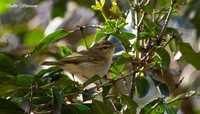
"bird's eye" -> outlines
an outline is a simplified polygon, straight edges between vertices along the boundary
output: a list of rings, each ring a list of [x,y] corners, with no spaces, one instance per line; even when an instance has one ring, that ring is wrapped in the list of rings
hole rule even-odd
[[[102,48],[104,49],[108,49],[110,47],[106,46],[104,47]]]

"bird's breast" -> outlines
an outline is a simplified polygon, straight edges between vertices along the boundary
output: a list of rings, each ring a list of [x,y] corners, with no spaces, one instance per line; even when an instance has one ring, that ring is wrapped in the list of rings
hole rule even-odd
[[[95,75],[100,75],[98,76],[103,77],[105,74],[106,76],[106,74],[108,70],[108,66],[105,62],[97,63],[93,62],[95,63],[91,62],[84,62],[82,63],[74,65],[76,64],[67,64],[63,67],[65,67],[64,69],[70,73],[75,74],[83,75],[85,77],[90,78]]]

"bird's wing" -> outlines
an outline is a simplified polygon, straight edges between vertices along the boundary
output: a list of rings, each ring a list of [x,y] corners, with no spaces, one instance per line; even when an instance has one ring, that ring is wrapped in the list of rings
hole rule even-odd
[[[66,57],[66,58],[62,60],[62,62],[67,63],[73,63],[78,64],[82,62],[102,62],[104,60],[103,57],[99,56],[97,58],[97,55],[92,55],[87,51],[80,51],[79,53],[75,53],[71,55]]]

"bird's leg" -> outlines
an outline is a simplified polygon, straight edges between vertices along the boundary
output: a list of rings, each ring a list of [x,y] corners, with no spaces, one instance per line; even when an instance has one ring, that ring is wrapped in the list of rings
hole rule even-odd
[[[74,81],[75,81],[75,78],[74,74],[71,74]]]

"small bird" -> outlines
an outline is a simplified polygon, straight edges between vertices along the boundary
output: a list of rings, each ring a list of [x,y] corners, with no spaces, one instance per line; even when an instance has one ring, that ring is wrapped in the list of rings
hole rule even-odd
[[[80,75],[85,78],[88,79],[95,75],[102,77],[106,75],[109,69],[112,62],[112,57],[115,49],[115,45],[111,42],[106,40],[103,40],[95,44],[87,50],[84,50],[66,57],[66,58],[60,61],[46,61],[41,64],[44,65],[56,65],[61,66],[61,68],[75,76],[78,75],[78,76]]]

